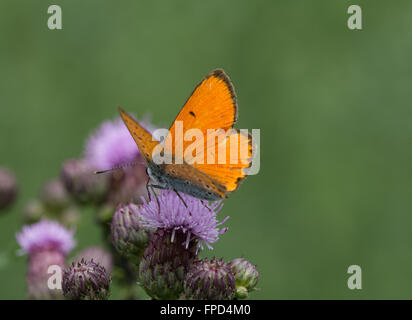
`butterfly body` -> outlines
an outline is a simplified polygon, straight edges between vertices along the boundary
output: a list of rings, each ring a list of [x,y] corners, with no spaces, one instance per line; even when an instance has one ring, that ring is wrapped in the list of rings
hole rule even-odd
[[[247,169],[252,165],[252,140],[251,136],[233,128],[237,118],[237,104],[234,89],[229,79],[223,70],[217,69],[208,74],[198,85],[184,105],[170,128],[167,136],[162,144],[158,141],[132,117],[119,108],[120,115],[137,145],[143,158],[147,165],[147,173],[154,182],[152,186],[162,189],[169,189],[187,194],[200,199],[212,201],[227,198],[229,193],[235,191],[247,174]],[[155,163],[154,158],[158,155],[156,151],[158,146],[169,146],[166,154],[171,156],[173,160],[181,160],[170,163]],[[204,161],[196,161],[190,162],[183,160],[180,151],[185,152],[192,147],[196,148],[196,157],[201,156]],[[196,129],[206,140],[193,141],[186,139],[186,134],[192,129]],[[225,139],[216,141],[215,137],[209,138],[209,130],[223,130],[226,134]],[[232,136],[237,145],[234,154],[239,161],[233,163],[231,158]],[[219,154],[224,154],[223,163],[218,158]],[[241,152],[242,147],[246,152]]]

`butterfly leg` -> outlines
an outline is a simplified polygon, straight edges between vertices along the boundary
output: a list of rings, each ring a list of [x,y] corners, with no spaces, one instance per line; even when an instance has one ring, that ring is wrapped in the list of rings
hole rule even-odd
[[[209,211],[209,212],[213,212],[212,211],[203,200],[200,200],[200,201],[204,207],[205,206]]]
[[[192,215],[192,214],[188,208],[188,207],[182,196],[179,194],[177,190],[173,189],[173,190],[180,199],[184,205],[188,210],[190,215]]]
[[[151,201],[151,199],[149,189],[152,191],[155,196],[156,200],[159,210],[158,214],[159,213],[160,215],[160,203],[156,193],[155,193],[154,189],[163,189],[161,190],[168,189],[159,185],[156,185],[147,183],[146,186],[149,196],[149,201]]]
[[[149,188],[150,177],[148,177],[148,179],[146,183],[146,188],[148,196],[149,202],[151,202],[151,194]]]

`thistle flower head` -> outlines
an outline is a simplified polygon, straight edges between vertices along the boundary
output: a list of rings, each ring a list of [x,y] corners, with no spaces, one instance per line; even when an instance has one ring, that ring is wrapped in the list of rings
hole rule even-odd
[[[183,284],[187,273],[197,257],[197,246],[195,242],[190,243],[189,247],[186,248],[180,244],[185,241],[186,236],[179,230],[175,232],[175,238],[173,242],[171,239],[171,233],[161,229],[153,234],[150,241],[143,254],[139,267],[139,280],[141,284],[146,291],[148,295],[155,299],[178,299],[183,292]]]
[[[196,262],[190,269],[185,281],[184,289],[185,295],[187,299],[206,300],[231,300],[235,291],[235,278],[228,264],[220,260],[213,259],[211,260],[204,259]]]
[[[17,184],[15,176],[12,171],[6,168],[2,167],[0,167],[0,210],[3,209],[7,208],[14,200],[16,196],[17,192]]]
[[[86,142],[85,151],[85,158],[98,170],[103,170],[112,168],[123,164],[130,163],[137,160],[140,153],[134,141],[127,128],[121,119],[119,118],[112,121],[108,121],[101,124],[99,128],[92,133]]]
[[[110,293],[109,288],[111,279],[108,275],[104,267],[92,260],[90,262],[83,259],[80,262],[74,263],[68,268],[64,270],[63,275],[62,287],[64,296],[69,299],[76,300],[104,300],[108,298]]]
[[[109,193],[107,198],[108,202],[114,205],[114,206],[127,204],[131,202],[136,203],[142,203],[141,198],[147,196],[146,182],[147,184],[148,178],[146,172],[146,166],[143,164],[134,164],[132,166],[121,168],[114,170],[110,176],[110,186]]]
[[[63,297],[62,291],[59,283],[57,283],[58,279],[54,279],[56,287],[52,288],[49,288],[48,283],[51,276],[48,269],[53,266],[58,266],[62,271],[65,267],[65,254],[56,250],[46,250],[48,249],[34,252],[29,256],[28,262],[27,285],[28,297],[31,299],[62,299]]]
[[[66,208],[69,204],[70,198],[69,200],[69,195],[61,180],[59,179],[52,179],[44,185],[43,189],[41,193],[41,199],[45,205],[49,208],[53,210],[60,210]]]
[[[41,220],[41,221],[32,225],[24,226],[21,232],[16,235],[16,239],[24,253],[32,254],[32,253],[44,250],[56,250],[66,255],[75,247],[75,242],[73,238],[74,230],[68,230],[57,222],[46,220]]]
[[[187,206],[187,208],[182,201],[173,191],[167,190],[161,190],[157,196],[160,206],[160,213],[157,201],[153,199],[149,202],[145,200],[143,205],[140,211],[146,225],[153,228],[171,231],[172,235],[172,242],[176,231],[180,231],[186,235],[184,243],[187,248],[190,242],[196,238],[199,248],[203,248],[202,243],[211,248],[211,244],[217,242],[220,234],[226,232],[227,228],[219,228],[229,217],[220,222],[217,221],[216,215],[221,209],[224,204],[220,201],[214,202],[206,207],[206,203],[202,203],[199,199],[183,194],[181,195]]]
[[[125,206],[119,206],[114,214],[111,225],[111,233],[114,246],[120,254],[130,259],[135,263],[138,263],[143,252],[148,243],[153,232],[154,231],[144,225],[139,210],[142,207],[131,203]]]
[[[61,177],[65,187],[74,199],[80,202],[98,202],[102,200],[106,194],[108,187],[108,177],[104,175],[95,175],[94,172],[97,169],[85,159],[69,159],[63,163],[61,170]]]
[[[259,278],[259,274],[255,266],[245,259],[243,258],[237,258],[228,263],[236,279],[236,298],[240,299],[244,299],[248,297],[249,293],[254,290]]]
[[[105,268],[106,272],[109,274],[111,274],[113,266],[113,260],[112,255],[108,252],[97,246],[92,246],[84,249],[76,255],[76,256],[73,261],[76,263],[80,262],[83,260],[88,261],[92,261],[92,260],[96,263]]]

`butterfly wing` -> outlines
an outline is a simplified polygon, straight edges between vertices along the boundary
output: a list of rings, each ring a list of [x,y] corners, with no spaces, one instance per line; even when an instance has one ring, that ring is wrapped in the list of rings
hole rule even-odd
[[[184,133],[188,130],[194,128],[201,130],[203,135],[206,137],[208,129],[220,129],[227,130],[232,128],[237,118],[237,107],[235,91],[227,75],[222,70],[218,69],[209,73],[198,85],[194,90],[174,121],[165,140],[165,146],[171,147],[171,153],[177,157],[181,154],[175,150],[180,150],[184,151],[190,143],[189,141],[184,141]],[[182,130],[175,130],[179,123],[182,125]]]
[[[197,197],[203,199],[208,199],[213,195],[215,199],[221,199],[227,197],[226,190],[224,186],[218,183],[212,178],[205,173],[199,170],[188,164],[184,163],[182,164],[170,164],[164,165],[163,169],[165,174],[172,177],[185,181],[185,184],[177,189],[185,193],[191,194],[189,190],[197,189]]]
[[[199,153],[194,157],[192,166],[204,173],[214,180],[219,184],[223,186],[226,192],[231,192],[235,191],[241,182],[247,175],[247,170],[252,164],[252,154],[253,150],[252,143],[252,139],[251,135],[235,129],[231,129],[222,139],[218,139],[215,144],[211,143],[212,147],[205,147],[205,154]],[[195,162],[198,158],[203,156],[204,163]]]
[[[208,141],[195,141],[202,144],[199,148],[202,152],[198,152],[190,164],[202,174],[196,176],[197,182],[205,186],[212,184],[215,189],[224,194],[235,190],[246,175],[246,168],[251,165],[252,147],[251,136],[232,129],[237,119],[237,107],[235,91],[228,77],[221,69],[213,71],[207,75],[195,89],[175,120],[165,141],[165,146],[171,147],[170,152],[177,158],[183,155],[188,147],[196,147],[195,143],[184,140],[184,134],[190,129],[199,129]],[[208,130],[221,129],[225,131],[229,131],[225,137],[215,142],[215,137],[209,137]],[[230,138],[237,139],[238,161],[232,161]],[[178,164],[173,171],[179,176],[183,176],[187,173],[181,173]],[[227,152],[224,161],[219,161],[218,155]],[[175,130],[179,120],[183,130]],[[204,162],[198,161],[199,157],[203,157]],[[206,182],[205,175],[210,180]]]
[[[151,133],[141,126],[138,122],[125,112],[119,107],[119,112],[124,122],[137,145],[141,154],[146,162],[151,162],[153,149],[160,143],[154,139]]]

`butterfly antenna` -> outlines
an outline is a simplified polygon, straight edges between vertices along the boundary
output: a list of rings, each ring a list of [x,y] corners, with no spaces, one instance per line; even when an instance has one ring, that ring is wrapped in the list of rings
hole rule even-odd
[[[133,162],[120,165],[113,167],[109,169],[97,171],[94,171],[94,174],[102,174],[110,172],[118,169],[122,169],[127,167],[131,167],[136,165],[139,164],[144,164],[146,163],[139,161],[135,161],[137,162]]]

